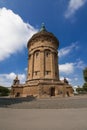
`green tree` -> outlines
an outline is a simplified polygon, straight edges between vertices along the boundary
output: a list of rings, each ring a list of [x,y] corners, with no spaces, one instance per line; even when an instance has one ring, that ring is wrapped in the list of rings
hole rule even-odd
[[[87,82],[85,82],[83,86],[84,91],[86,91],[87,93]]]
[[[87,66],[83,71],[83,76],[86,83],[87,81]]]
[[[79,93],[84,91],[84,89],[79,87],[75,89],[77,90],[76,91]]]
[[[7,88],[2,86],[0,86],[0,96],[8,96],[10,92],[11,91]]]

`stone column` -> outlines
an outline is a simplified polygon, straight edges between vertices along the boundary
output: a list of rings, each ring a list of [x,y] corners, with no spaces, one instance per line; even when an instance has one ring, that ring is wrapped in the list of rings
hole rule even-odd
[[[44,78],[45,72],[45,57],[44,50],[41,50],[40,53],[40,78]]]
[[[31,80],[33,78],[34,56],[32,53],[30,59],[28,59],[28,77],[27,80]],[[31,60],[31,61],[30,60]],[[30,62],[29,61],[30,61]]]
[[[63,91],[63,97],[67,96],[66,95],[66,85],[64,84],[62,85],[63,89],[62,87]]]
[[[59,75],[59,61],[58,63],[59,57],[57,55],[57,72],[58,80],[60,80]]]
[[[32,62],[31,73],[31,79],[33,79],[34,69],[34,52],[32,55]]]
[[[28,56],[28,62],[27,73],[27,81],[29,78],[29,54]]]
[[[51,76],[53,80],[55,77],[55,66],[54,57],[54,53],[52,51],[51,56],[52,60],[51,65]]]
[[[55,77],[58,81],[59,79],[59,69],[58,60],[58,56],[56,52],[55,54]]]

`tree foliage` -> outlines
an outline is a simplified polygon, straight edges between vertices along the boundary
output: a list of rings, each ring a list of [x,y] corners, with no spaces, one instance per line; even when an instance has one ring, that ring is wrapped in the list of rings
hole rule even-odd
[[[75,89],[77,90],[76,91],[79,93],[79,92],[83,92],[84,90],[85,89],[79,87]]]
[[[86,91],[87,93],[87,82],[85,83],[84,83],[83,87],[84,91]]]
[[[83,71],[83,76],[86,83],[87,81],[87,66]]]
[[[0,96],[8,96],[10,92],[11,91],[7,88],[2,86],[0,86]]]

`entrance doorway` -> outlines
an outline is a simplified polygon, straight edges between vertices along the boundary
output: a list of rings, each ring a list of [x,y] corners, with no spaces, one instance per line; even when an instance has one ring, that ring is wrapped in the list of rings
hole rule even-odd
[[[67,90],[67,95],[69,98],[70,95],[68,91]]]
[[[55,88],[53,86],[50,91],[50,96],[55,96]]]
[[[20,97],[20,93],[18,91],[16,94],[16,97]]]

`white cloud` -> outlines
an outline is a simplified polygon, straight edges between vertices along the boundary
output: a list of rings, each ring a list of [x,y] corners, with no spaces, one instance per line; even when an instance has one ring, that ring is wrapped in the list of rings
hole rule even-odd
[[[27,72],[28,68],[23,69]]]
[[[79,10],[87,1],[87,0],[70,0],[69,3],[68,7],[65,13],[65,18],[68,18],[74,15],[78,9]]]
[[[78,88],[78,86],[73,86],[74,88]]]
[[[15,80],[16,74],[13,72],[12,72],[8,74],[0,74],[0,85],[4,86],[9,87],[12,85],[14,78]],[[18,74],[18,77],[21,83],[24,83],[26,79],[26,78],[25,74]]]
[[[21,17],[13,12],[12,10],[4,8],[0,8],[0,61],[1,61],[5,59],[11,55],[11,54],[16,53],[16,52],[21,50],[26,46],[27,42],[32,35],[37,32],[37,29],[36,29],[32,26],[29,24],[24,22]]]
[[[59,69],[60,73],[70,74],[74,72],[74,63],[67,63],[59,65]]]
[[[73,43],[69,46],[63,48],[59,50],[59,57],[66,56],[67,55],[72,51],[76,49],[78,49],[78,45],[76,44],[79,42],[74,42],[76,43]]]
[[[85,64],[82,60],[78,59],[77,61],[73,63],[69,63],[61,64],[59,65],[59,69],[60,73],[69,74],[73,73],[75,69],[80,69],[80,70],[84,69],[86,65]]]
[[[73,88],[76,88],[80,83],[79,78],[74,76],[74,75],[71,76],[67,75],[64,77],[62,75],[60,78],[61,81],[64,81],[64,78],[66,78],[68,80],[69,84],[71,84]]]
[[[67,63],[59,65],[59,71],[61,76],[60,77],[61,80],[65,78],[63,77],[67,78],[71,85],[72,84],[73,86],[77,85],[76,86],[80,85],[81,87],[84,81],[83,80],[82,71],[84,67],[85,69],[85,65],[86,66],[82,60],[78,59],[79,60],[75,60],[77,61],[73,63]],[[78,71],[82,73],[80,74],[78,74]]]
[[[76,81],[78,81],[78,78],[76,77],[73,79]]]
[[[82,60],[79,59],[76,64],[76,67],[79,69],[84,69],[86,65],[85,64]]]

